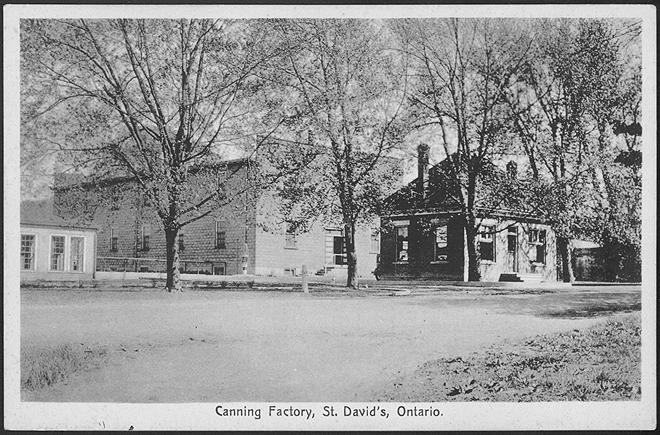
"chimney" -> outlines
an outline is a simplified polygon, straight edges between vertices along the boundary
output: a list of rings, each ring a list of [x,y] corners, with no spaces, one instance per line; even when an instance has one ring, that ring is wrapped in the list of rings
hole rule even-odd
[[[428,181],[429,150],[429,146],[425,144],[421,144],[417,147],[418,155],[418,169],[417,188],[417,192],[420,199],[425,199],[425,188]]]

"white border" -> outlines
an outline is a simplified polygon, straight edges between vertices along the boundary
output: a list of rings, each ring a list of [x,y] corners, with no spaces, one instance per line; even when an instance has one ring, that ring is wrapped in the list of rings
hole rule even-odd
[[[4,255],[4,270],[17,272],[4,274],[4,371],[5,429],[128,429],[130,425],[137,429],[383,429],[391,430],[436,429],[653,429],[656,425],[656,198],[656,34],[655,7],[648,5],[585,5],[407,6],[364,5],[360,6],[236,6],[170,6],[114,5],[110,6],[11,5],[3,7],[4,59],[4,253],[20,252],[19,212],[20,194],[19,163],[19,39],[18,24],[21,17],[61,18],[66,17],[104,18],[119,17],[222,17],[233,18],[268,17],[352,17],[369,18],[416,17],[637,17],[643,18],[643,141],[645,145],[643,164],[643,243],[642,333],[643,393],[641,402],[563,403],[440,403],[432,405],[442,410],[443,418],[407,418],[383,420],[366,418],[316,419],[309,423],[293,419],[243,419],[225,420],[215,415],[214,410],[219,403],[197,404],[168,404],[46,403],[20,402],[19,379],[19,340],[20,322],[19,255]],[[319,409],[326,403],[300,405]],[[382,404],[394,413],[397,404]],[[263,408],[268,404],[254,404]]]

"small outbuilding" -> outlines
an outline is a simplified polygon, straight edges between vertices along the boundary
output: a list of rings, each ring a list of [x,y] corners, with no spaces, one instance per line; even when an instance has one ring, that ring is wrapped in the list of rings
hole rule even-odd
[[[20,257],[20,281],[45,280],[82,280],[94,278],[96,263],[96,228],[77,226],[55,215],[52,201],[46,200],[26,201],[21,202],[20,219],[21,245]]]

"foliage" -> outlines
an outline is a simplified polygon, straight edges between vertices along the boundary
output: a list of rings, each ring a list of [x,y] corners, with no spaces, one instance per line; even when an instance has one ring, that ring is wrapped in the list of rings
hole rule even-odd
[[[286,180],[279,191],[284,215],[305,228],[312,219],[320,217],[341,216],[348,259],[348,287],[356,287],[355,227],[378,212],[382,201],[391,191],[398,174],[395,163],[391,157],[401,142],[405,131],[405,125],[398,121],[403,105],[405,78],[404,68],[385,44],[384,29],[379,23],[367,20],[341,19],[324,20],[282,20],[273,22],[272,27],[280,39],[285,52],[281,63],[274,65],[269,74],[277,90],[287,97],[282,99],[286,112],[293,114],[287,128],[295,138],[309,132],[310,139],[306,145],[317,151],[317,156],[307,169]]]

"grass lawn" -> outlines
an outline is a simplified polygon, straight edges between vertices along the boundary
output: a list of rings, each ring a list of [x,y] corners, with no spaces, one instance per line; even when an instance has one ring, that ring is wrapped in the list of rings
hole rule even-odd
[[[475,353],[470,357],[444,358],[424,363],[411,375],[399,379],[387,390],[378,395],[374,400],[383,401],[424,402],[443,401],[594,401],[641,400],[641,339],[640,314],[636,313],[605,322],[589,329],[538,336],[515,343],[504,343],[490,346],[487,350]]]

